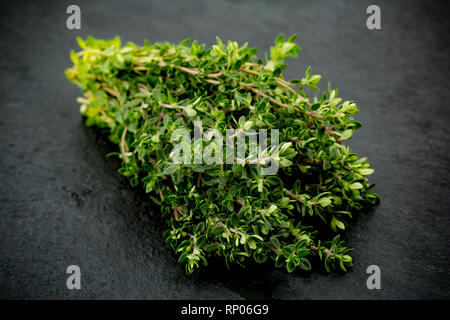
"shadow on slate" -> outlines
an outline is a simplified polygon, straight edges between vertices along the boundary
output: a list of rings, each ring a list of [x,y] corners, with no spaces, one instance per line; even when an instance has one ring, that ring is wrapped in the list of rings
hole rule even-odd
[[[0,162],[0,299],[239,299],[407,299],[450,298],[449,253],[449,148],[450,144],[449,113],[449,3],[443,1],[377,2],[381,9],[382,30],[369,31],[366,27],[366,9],[372,1],[324,1],[313,3],[306,1],[178,1],[77,1],[82,13],[82,28],[78,31],[67,30],[65,23],[68,1],[31,2],[27,1],[2,1],[0,5],[1,66],[0,89],[0,144],[2,151]],[[175,255],[161,237],[165,227],[158,208],[153,205],[141,188],[131,188],[127,180],[117,173],[120,161],[105,155],[116,150],[100,133],[83,126],[76,101],[79,90],[65,79],[64,70],[70,65],[69,51],[76,48],[75,36],[109,38],[118,35],[124,40],[142,44],[144,40],[178,42],[188,37],[211,46],[217,36],[260,48],[260,54],[267,51],[278,33],[299,34],[298,42],[303,49],[298,60],[288,60],[287,78],[298,78],[310,64],[314,73],[323,74],[322,88],[329,80],[345,99],[354,99],[362,112],[355,117],[364,124],[349,143],[355,152],[370,159],[376,171],[370,180],[377,183],[375,190],[381,197],[381,205],[356,217],[344,237],[353,248],[355,265],[347,274],[316,272],[290,274],[266,264],[228,270],[219,259],[192,276],[186,276]],[[366,268],[373,263],[381,267],[382,290],[371,291],[366,288]],[[72,264],[79,265],[82,273],[82,290],[67,290],[65,269]]]

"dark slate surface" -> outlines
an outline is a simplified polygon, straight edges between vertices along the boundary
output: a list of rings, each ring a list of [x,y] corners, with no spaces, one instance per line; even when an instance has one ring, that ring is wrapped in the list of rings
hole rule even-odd
[[[449,141],[449,2],[427,1],[377,1],[382,13],[382,30],[370,32],[365,25],[367,7],[373,1],[245,1],[179,1],[76,1],[82,9],[82,31],[68,31],[65,25],[67,1],[0,2],[0,67],[0,147],[0,298],[41,298],[234,299],[270,298],[281,299],[349,299],[449,298]],[[144,39],[177,42],[187,37],[212,45],[216,35],[267,50],[278,33],[299,34],[299,42],[303,49],[298,60],[290,60],[287,77],[301,76],[308,65],[339,89],[342,96],[356,101],[362,111],[356,116],[364,125],[350,142],[352,149],[372,161],[376,172],[372,177],[382,201],[374,210],[358,217],[346,235],[349,244],[354,247],[355,267],[347,274],[326,274],[321,272],[289,274],[266,265],[228,271],[219,262],[188,278],[171,250],[162,240],[163,224],[158,211],[139,188],[133,189],[117,172],[119,160],[104,158],[113,148],[105,139],[82,124],[76,100],[80,90],[65,79],[64,69],[70,65],[69,50],[77,47],[75,37],[91,35],[107,38],[119,35],[125,40],[142,44]],[[80,265],[82,272],[82,290],[69,291],[66,287],[66,267],[72,264]],[[366,267],[372,264],[380,265],[382,273],[382,290],[370,291],[366,288]]]

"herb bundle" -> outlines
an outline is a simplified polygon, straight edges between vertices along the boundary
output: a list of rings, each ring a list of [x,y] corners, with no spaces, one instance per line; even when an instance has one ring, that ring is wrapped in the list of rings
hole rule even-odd
[[[372,192],[366,176],[374,172],[366,158],[360,158],[341,143],[362,125],[351,116],[359,111],[353,101],[342,101],[337,90],[330,87],[318,97],[309,98],[307,94],[318,90],[319,75],[312,75],[309,67],[301,80],[284,80],[285,58],[296,57],[300,49],[294,42],[295,35],[286,40],[281,34],[264,60],[256,56],[257,50],[231,41],[225,44],[220,39],[209,49],[187,39],[176,45],[165,42],[150,44],[147,40],[142,47],[131,43],[122,46],[119,36],[112,40],[77,39],[82,51],[70,53],[73,67],[66,70],[67,77],[81,88],[85,96],[78,98],[87,125],[101,127],[118,147],[116,155],[123,160],[119,173],[129,178],[134,187],[141,182],[152,199],[161,206],[162,216],[169,226],[163,236],[178,255],[189,274],[215,256],[223,257],[227,265],[234,263],[244,266],[251,258],[259,263],[272,259],[277,267],[286,267],[290,273],[297,268],[310,271],[312,264],[322,261],[327,271],[338,268],[345,270],[353,264],[349,250],[340,239],[339,232],[345,229],[352,214],[378,202],[378,196]],[[279,145],[264,154],[280,164],[277,175],[263,175],[260,170],[268,164],[248,157],[237,163],[177,163],[173,162],[174,134],[178,132],[194,133],[195,121],[200,121],[205,129],[215,129],[225,135],[227,128],[240,131],[278,129]],[[187,146],[192,155],[197,155],[218,141],[205,141]]]

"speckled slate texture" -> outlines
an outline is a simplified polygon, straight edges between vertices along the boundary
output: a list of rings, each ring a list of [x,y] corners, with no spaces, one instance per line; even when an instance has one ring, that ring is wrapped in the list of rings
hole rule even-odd
[[[449,180],[450,140],[449,111],[449,3],[442,1],[377,1],[382,13],[382,30],[370,31],[365,27],[366,9],[373,1],[77,1],[82,10],[82,30],[69,32],[65,25],[67,1],[2,1],[0,5],[0,147],[0,298],[19,299],[408,299],[449,298],[450,196]],[[115,149],[102,136],[82,124],[76,101],[80,89],[65,80],[64,69],[70,65],[69,51],[76,48],[75,36],[109,38],[119,34],[124,40],[142,44],[143,40],[179,42],[187,36],[212,46],[216,35],[267,50],[278,33],[299,34],[298,42],[303,49],[298,60],[289,60],[288,78],[299,77],[310,64],[315,72],[323,75],[323,83],[331,82],[344,98],[355,100],[362,111],[356,116],[364,125],[350,141],[352,150],[372,160],[376,172],[371,178],[382,201],[375,209],[357,217],[346,234],[346,240],[354,249],[355,267],[346,275],[320,272],[290,274],[267,265],[253,265],[246,269],[235,268],[229,272],[220,262],[189,277],[161,236],[165,228],[158,210],[140,188],[131,188],[126,179],[118,174],[119,161],[104,156]],[[371,291],[366,288],[366,267],[372,264],[380,265],[382,274],[382,290]],[[80,265],[82,273],[82,289],[71,291],[66,288],[66,267],[72,264]]]

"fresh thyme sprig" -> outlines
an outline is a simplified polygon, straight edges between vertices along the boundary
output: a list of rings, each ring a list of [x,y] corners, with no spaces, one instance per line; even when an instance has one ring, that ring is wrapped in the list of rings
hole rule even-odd
[[[353,101],[342,101],[337,90],[330,87],[318,97],[309,98],[306,90],[319,91],[320,75],[312,75],[310,67],[301,79],[287,81],[283,75],[285,57],[296,57],[300,49],[294,42],[296,35],[286,39],[280,35],[264,61],[256,56],[257,50],[231,41],[225,44],[218,38],[210,50],[187,39],[176,45],[165,42],[150,44],[147,40],[142,47],[131,43],[122,46],[118,37],[112,40],[77,39],[82,51],[70,53],[74,66],[66,70],[67,77],[81,88],[85,96],[78,99],[87,125],[103,128],[110,140],[119,146],[117,154],[123,161],[119,172],[130,179],[132,186],[142,183],[152,199],[161,206],[162,216],[169,226],[163,236],[179,256],[179,262],[185,265],[188,274],[215,256],[223,257],[227,265],[233,263],[244,265],[250,258],[260,263],[269,259],[290,272],[298,268],[309,271],[315,258],[322,260],[327,271],[339,267],[344,271],[353,264],[348,249],[340,239],[339,231],[346,229],[352,215],[378,202],[378,196],[372,192],[366,176],[374,172],[366,158],[360,158],[343,144],[362,125],[351,116],[359,111]],[[206,129],[216,129],[225,135],[227,129],[249,130],[278,129],[280,143],[275,156],[270,152],[254,159],[243,159],[238,163],[173,163],[171,156],[174,149],[173,134],[185,130],[193,135],[195,122],[200,120]],[[279,160],[280,170],[277,175],[262,175],[261,170],[265,160]],[[194,156],[208,147],[208,142],[200,146],[194,143],[190,148]],[[327,241],[328,233],[322,231],[326,225],[330,231],[338,234]]]

